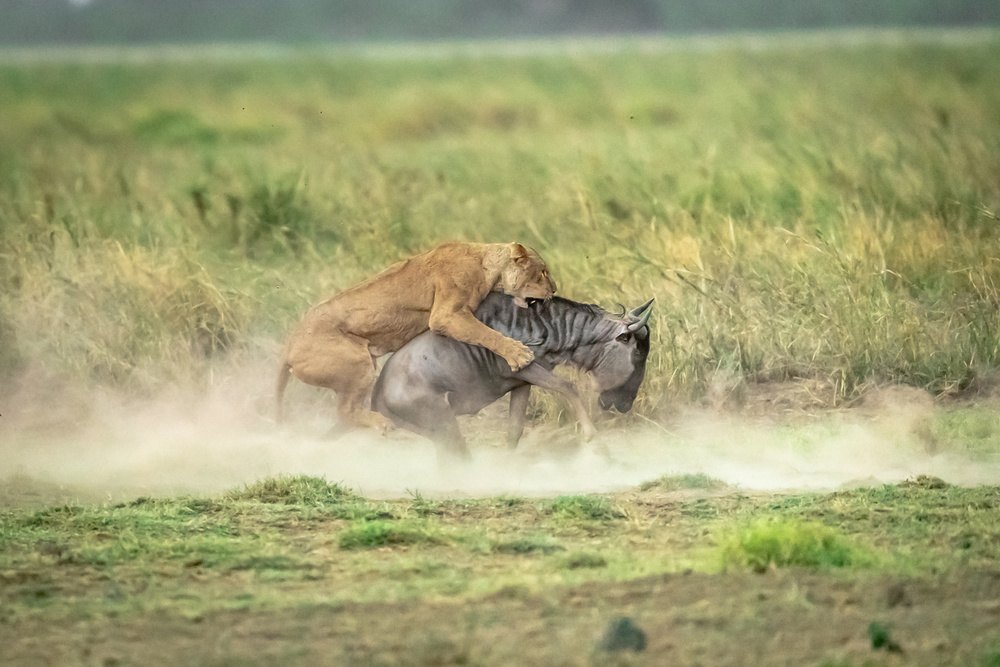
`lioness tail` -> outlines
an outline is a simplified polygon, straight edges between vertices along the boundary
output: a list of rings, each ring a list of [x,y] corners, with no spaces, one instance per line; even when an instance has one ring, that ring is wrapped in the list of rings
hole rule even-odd
[[[283,423],[283,397],[292,369],[291,365],[286,362],[282,362],[278,375],[276,386],[275,400],[276,406],[276,419],[278,423]]]

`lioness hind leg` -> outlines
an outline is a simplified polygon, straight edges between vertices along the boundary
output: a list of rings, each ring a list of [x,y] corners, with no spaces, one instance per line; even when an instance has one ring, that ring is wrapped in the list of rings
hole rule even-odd
[[[326,340],[322,350],[315,347],[298,349],[298,360],[290,354],[288,363],[292,368],[292,374],[301,381],[311,385],[331,389],[338,397],[337,415],[344,425],[372,428],[384,433],[392,428],[392,422],[384,416],[367,408],[376,379],[376,364],[367,347],[367,343],[359,343],[345,337],[339,340]]]
[[[342,422],[352,425],[374,429],[383,434],[394,428],[393,421],[381,414],[368,409],[367,405],[374,382],[374,377],[369,384],[363,386],[359,383],[355,385],[350,393],[339,393],[338,414]]]

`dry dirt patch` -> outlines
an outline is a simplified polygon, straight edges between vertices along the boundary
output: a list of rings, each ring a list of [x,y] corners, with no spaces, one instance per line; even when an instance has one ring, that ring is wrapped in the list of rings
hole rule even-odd
[[[853,579],[794,570],[714,575],[693,573],[658,576],[617,584],[595,583],[534,593],[517,587],[471,602],[352,603],[301,608],[293,611],[233,611],[188,618],[159,613],[132,618],[101,618],[70,622],[8,621],[0,625],[0,632],[10,664],[333,664],[478,664],[573,665],[606,664],[610,658],[596,647],[609,621],[617,616],[629,616],[647,635],[646,651],[617,655],[620,664],[741,665],[867,664],[978,665],[997,647],[1000,612],[1000,574],[968,573],[920,581],[874,574]],[[888,630],[893,648],[874,648],[869,628],[873,622]]]

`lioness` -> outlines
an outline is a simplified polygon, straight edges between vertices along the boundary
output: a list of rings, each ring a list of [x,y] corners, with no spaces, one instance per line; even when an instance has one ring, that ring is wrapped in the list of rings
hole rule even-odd
[[[290,374],[307,384],[332,389],[338,396],[338,415],[345,424],[371,427],[384,431],[392,426],[388,418],[367,408],[376,377],[376,358],[397,350],[428,328],[460,341],[485,347],[503,358],[514,371],[531,363],[534,354],[524,344],[501,334],[478,321],[472,313],[490,291],[501,290],[515,297],[515,302],[524,308],[527,299],[549,299],[557,289],[542,258],[517,243],[480,244],[452,242],[398,263],[373,278],[336,295],[310,309],[287,342],[278,376],[276,396],[278,420],[282,418],[282,398]]]

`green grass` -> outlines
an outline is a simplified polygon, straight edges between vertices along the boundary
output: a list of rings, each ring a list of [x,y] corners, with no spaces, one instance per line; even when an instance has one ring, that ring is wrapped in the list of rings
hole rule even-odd
[[[857,545],[837,530],[821,524],[785,519],[763,519],[739,530],[722,549],[723,563],[727,566],[747,566],[757,571],[764,571],[770,566],[784,567],[793,566],[824,568],[871,565],[875,560],[875,554]]]
[[[227,494],[226,499],[238,501],[254,501],[275,504],[320,506],[331,504],[338,504],[359,499],[354,493],[338,484],[330,484],[325,479],[308,476],[281,476],[257,481]]]
[[[864,538],[865,543],[877,549],[887,550],[893,554],[893,567],[918,571],[946,567],[945,563],[959,562],[976,567],[992,567],[996,561],[995,546],[1000,543],[1000,533],[992,517],[1000,501],[996,487],[984,486],[972,488],[943,484],[934,478],[919,477],[914,480],[895,485],[885,485],[830,494],[806,494],[787,497],[771,504],[770,509],[776,517],[790,521],[816,521]]]
[[[569,496],[560,496],[544,504],[544,511],[557,520],[565,520],[602,521],[623,518],[622,512],[617,508],[605,497],[594,495],[573,495]]]
[[[536,533],[523,537],[495,542],[491,548],[496,553],[527,555],[536,553],[547,554],[567,550],[550,536],[544,533]]]
[[[665,492],[694,489],[707,490],[724,490],[729,486],[720,480],[711,477],[704,473],[694,473],[692,474],[668,474],[639,485],[640,491],[659,490]]]
[[[355,523],[339,535],[338,541],[340,548],[346,550],[442,543],[447,540],[430,524],[413,520],[393,521],[377,520],[371,521],[363,520]]]
[[[918,578],[994,569],[1000,560],[1000,535],[994,517],[1000,498],[998,487],[960,487],[921,477],[905,483],[842,492],[752,496],[732,491],[692,500],[630,492],[597,496],[570,496],[542,502],[500,503],[494,499],[441,502],[440,514],[415,515],[410,499],[378,503],[351,495],[349,502],[383,508],[384,516],[341,516],[339,511],[316,511],[316,499],[349,494],[339,486],[311,477],[279,477],[211,497],[141,498],[132,502],[6,510],[0,516],[0,598],[9,616],[40,614],[55,618],[163,609],[192,614],[231,608],[296,608],[302,605],[435,598],[467,599],[514,589],[528,594],[594,582],[621,582],[694,570],[709,575],[769,568],[874,573]],[[552,507],[575,508],[569,515],[554,514]],[[629,518],[609,519],[608,507]],[[293,489],[307,490],[291,501]]]
[[[565,296],[612,306],[656,298],[652,355],[637,412],[650,417],[675,400],[702,397],[721,370],[749,382],[808,378],[828,383],[827,403],[853,397],[875,382],[902,382],[946,394],[974,387],[1000,363],[996,218],[1000,210],[998,121],[1000,40],[964,44],[918,44],[612,54],[387,60],[305,54],[280,60],[106,64],[40,63],[0,66],[0,96],[6,101],[0,151],[0,374],[13,375],[38,364],[68,378],[142,390],[201,379],[220,356],[271,350],[311,303],[371,275],[391,262],[447,239],[524,241],[546,256]]]
[[[1000,444],[1000,415],[992,404],[978,406],[964,406],[960,408],[946,410],[934,420],[931,431],[943,450],[962,451],[975,455],[986,456],[994,454]]]
[[[605,557],[593,552],[587,551],[579,551],[569,554],[564,561],[565,567],[569,569],[592,568],[602,568],[607,567],[608,563]]]
[[[226,500],[238,502],[255,502],[290,506],[303,516],[314,517],[329,517],[341,519],[380,519],[395,518],[388,506],[369,503],[341,485],[328,483],[325,479],[302,475],[300,476],[284,476],[261,480],[232,491],[226,495]]]

